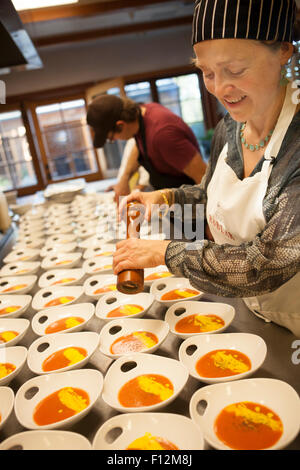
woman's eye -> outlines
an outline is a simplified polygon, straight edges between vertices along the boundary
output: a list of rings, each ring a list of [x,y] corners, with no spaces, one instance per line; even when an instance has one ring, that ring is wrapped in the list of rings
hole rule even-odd
[[[241,69],[243,70],[236,71],[232,71],[228,70],[229,73],[233,76],[239,76],[243,74],[245,70],[246,69]]]
[[[212,79],[213,79],[214,75],[212,74],[204,74],[204,78],[209,80]]]

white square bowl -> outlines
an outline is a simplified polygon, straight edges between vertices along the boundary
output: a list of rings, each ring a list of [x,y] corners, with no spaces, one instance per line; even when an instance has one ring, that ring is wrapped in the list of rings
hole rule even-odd
[[[96,310],[95,315],[99,318],[106,321],[110,321],[119,318],[136,318],[144,316],[154,302],[154,298],[152,294],[143,292],[138,294],[134,294],[130,295],[124,294],[118,291],[114,291],[103,295],[97,302],[96,306]],[[109,317],[108,314],[113,310],[122,306],[129,305],[133,304],[142,307],[142,310],[135,314],[129,315],[125,315],[118,317]]]
[[[134,319],[128,318],[126,319],[122,319],[114,320],[104,325],[100,332],[100,351],[105,355],[114,359],[126,355],[130,355],[135,352],[152,353],[156,351],[167,337],[169,330],[167,323],[161,320],[153,319]],[[128,351],[121,354],[116,354],[111,352],[111,345],[117,340],[137,332],[145,332],[154,334],[157,339],[157,343],[150,347],[145,346],[137,351],[128,349]]]
[[[28,349],[27,362],[29,369],[35,374],[40,375],[49,374],[57,372],[63,372],[70,370],[82,368],[89,360],[92,355],[96,350],[99,344],[99,334],[94,332],[78,332],[74,333],[64,334],[47,335],[47,337],[41,337],[34,341]],[[43,368],[43,364],[45,360],[58,351],[65,349],[66,348],[84,348],[86,352],[85,358],[80,361],[65,367],[49,371],[45,371]]]
[[[8,276],[0,278],[0,294],[19,294],[17,295],[29,293],[34,287],[36,283],[37,279],[37,275],[31,275],[27,276]]]
[[[66,305],[69,305],[83,301],[84,291],[82,286],[50,286],[42,289],[37,292],[34,296],[32,302],[32,308],[37,311],[42,310],[49,308],[56,307],[61,308]],[[47,305],[52,302],[62,297],[67,298],[73,298],[67,302],[56,305]]]
[[[0,388],[0,414],[1,418],[0,423],[0,429],[2,428],[9,417],[10,416],[13,409],[14,403],[14,393],[12,389],[8,387],[2,386]],[[1,450],[1,446],[0,444],[0,448]]]
[[[160,409],[166,406],[170,403],[180,394],[188,379],[188,372],[185,366],[176,360],[156,355],[140,353],[136,353],[131,355],[118,358],[110,367],[105,377],[102,398],[111,407],[121,412],[142,412]],[[137,407],[126,407],[121,404],[118,399],[118,394],[121,388],[129,381],[141,375],[156,374],[164,376],[172,382],[174,388],[174,392],[169,398],[154,405]]]
[[[209,385],[197,390],[192,396],[189,407],[192,420],[202,429],[205,440],[213,447],[220,450],[232,450],[219,439],[214,430],[215,421],[220,412],[227,406],[231,404],[248,401],[260,404],[269,408],[279,416],[283,424],[283,433],[279,440],[267,450],[281,449],[285,447],[297,436],[300,426],[300,399],[296,391],[288,383],[276,379],[262,378],[248,379]]]
[[[200,335],[191,337],[187,339],[180,345],[179,352],[179,360],[186,366],[189,371],[190,375],[202,382],[210,384],[238,380],[248,377],[254,373],[264,362],[267,352],[267,347],[265,342],[260,336],[247,333],[224,333],[219,335]],[[244,354],[250,359],[251,365],[250,369],[246,372],[222,377],[216,377],[210,378],[199,375],[196,369],[196,365],[200,358],[209,353],[217,350],[229,350],[238,351]]]
[[[203,450],[204,444],[203,434],[199,428],[193,421],[186,417],[178,414],[166,413],[149,413],[134,413],[117,415],[105,422],[98,430],[93,441],[93,450],[104,450],[108,451],[119,450],[126,450],[132,442],[148,433],[154,436],[159,437],[168,441],[176,446],[178,450]]]
[[[219,317],[223,320],[224,324],[221,328],[209,331],[210,334],[219,333],[224,332],[232,322],[235,316],[235,309],[231,305],[224,303],[197,301],[182,301],[171,306],[166,312],[165,317],[165,321],[169,324],[170,330],[173,334],[183,339],[185,339],[195,335],[206,335],[209,332],[188,333],[178,332],[176,329],[177,322],[191,315],[215,315]]]
[[[22,450],[91,450],[92,446],[88,439],[82,435],[71,431],[55,430],[34,430],[32,431],[27,431],[15,434],[6,439],[0,443],[0,450],[11,450],[16,448]]]
[[[9,341],[2,343],[0,339],[0,348],[13,346],[20,342],[23,338],[27,332],[30,326],[30,321],[24,318],[0,318],[0,338],[2,333],[9,331],[13,331],[18,334],[14,338]]]
[[[191,289],[194,291],[199,292],[188,299],[191,300],[197,300],[203,296],[203,292],[200,291],[192,286],[187,278],[169,277],[170,278],[161,279],[154,281],[150,288],[150,293],[154,295],[155,299],[164,306],[169,307],[174,304],[182,301],[187,299],[184,297],[173,300],[162,300],[162,296],[171,291],[176,289],[177,290]]]
[[[103,377],[100,371],[92,369],[82,369],[52,374],[48,374],[35,377],[24,383],[17,391],[15,399],[14,408],[17,419],[22,426],[29,429],[55,429],[63,427],[67,427],[77,422],[89,413],[92,408],[101,394],[103,386]],[[46,425],[38,425],[33,418],[35,408],[43,399],[64,387],[70,387],[82,389],[89,395],[90,403],[84,410],[66,419]]]
[[[31,324],[33,331],[39,336],[49,336],[59,334],[57,333],[46,333],[46,329],[55,322],[72,317],[80,317],[83,321],[72,327],[64,329],[59,331],[59,333],[64,333],[77,332],[82,330],[90,319],[92,318],[95,312],[95,306],[91,303],[79,303],[60,307],[54,307],[45,309],[40,311],[33,316]]]
[[[0,314],[0,319],[7,318],[16,318],[22,315],[29,307],[32,300],[32,296],[28,295],[15,295],[10,294],[6,295],[0,295],[0,312],[5,312]]]

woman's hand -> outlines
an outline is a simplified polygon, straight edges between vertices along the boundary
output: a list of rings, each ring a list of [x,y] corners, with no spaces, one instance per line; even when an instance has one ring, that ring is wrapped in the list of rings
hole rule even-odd
[[[160,191],[147,192],[133,191],[131,194],[123,198],[122,199],[119,205],[118,213],[119,215],[119,221],[123,219],[126,220],[126,205],[130,202],[136,201],[145,206],[145,210],[144,219],[149,222],[151,218],[151,216],[153,209],[153,205],[159,205],[164,204],[164,200]]]
[[[120,271],[128,269],[140,269],[158,266],[164,264],[165,264],[165,255],[167,247],[171,240],[145,240],[133,238],[131,239],[123,240],[117,243],[115,252],[113,256],[113,264],[114,274],[117,275]]]

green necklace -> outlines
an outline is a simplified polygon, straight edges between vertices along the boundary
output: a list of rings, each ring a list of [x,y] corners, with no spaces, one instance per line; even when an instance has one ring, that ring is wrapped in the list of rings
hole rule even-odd
[[[261,149],[264,148],[269,141],[274,131],[274,129],[271,130],[266,137],[257,144],[253,145],[254,144],[248,144],[244,136],[244,132],[246,125],[246,123],[247,122],[243,123],[240,132],[240,136],[242,144],[248,149],[253,152]]]

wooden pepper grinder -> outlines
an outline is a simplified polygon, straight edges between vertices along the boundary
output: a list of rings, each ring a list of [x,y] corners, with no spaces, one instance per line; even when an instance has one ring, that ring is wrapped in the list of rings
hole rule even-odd
[[[130,269],[128,270],[124,270],[119,273],[117,277],[117,290],[123,293],[128,294],[135,294],[143,291],[144,287],[144,269]],[[140,203],[136,202],[131,202],[126,205],[127,215],[127,238],[140,238],[140,224],[137,220],[140,216],[141,213],[140,208]]]

